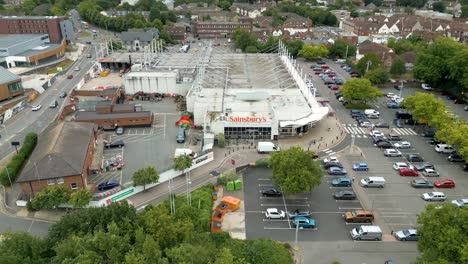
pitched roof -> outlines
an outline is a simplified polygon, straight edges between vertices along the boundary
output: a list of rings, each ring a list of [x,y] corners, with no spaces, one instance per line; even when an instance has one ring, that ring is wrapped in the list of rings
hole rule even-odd
[[[94,124],[89,123],[67,122],[62,122],[50,127],[39,136],[37,145],[31,155],[16,182],[24,182],[64,177],[76,175],[81,175],[83,171],[88,151],[88,147],[93,133]]]
[[[11,82],[17,80],[21,80],[20,77],[16,75],[8,70],[0,66],[0,82],[1,84]]]
[[[129,29],[129,31],[121,33],[120,37],[122,41],[133,41],[136,39],[147,42],[152,41],[154,38],[158,38],[159,34],[159,33],[158,29]]]
[[[400,53],[400,58],[404,61],[408,63],[414,63],[416,59],[416,53],[414,52],[405,52],[401,54]]]

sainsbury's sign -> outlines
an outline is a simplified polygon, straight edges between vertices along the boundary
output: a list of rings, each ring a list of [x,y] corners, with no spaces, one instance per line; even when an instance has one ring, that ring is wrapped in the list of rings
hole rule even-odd
[[[265,117],[255,117],[253,116],[243,117],[229,116],[228,119],[229,122],[242,123],[262,123],[267,122],[267,118]]]

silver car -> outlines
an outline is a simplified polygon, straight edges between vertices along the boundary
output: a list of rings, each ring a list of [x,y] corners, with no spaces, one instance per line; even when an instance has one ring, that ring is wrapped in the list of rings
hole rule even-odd
[[[440,192],[428,192],[430,193],[426,193],[422,194],[422,196],[423,200],[428,201],[445,201],[447,197],[446,196],[444,193]]]

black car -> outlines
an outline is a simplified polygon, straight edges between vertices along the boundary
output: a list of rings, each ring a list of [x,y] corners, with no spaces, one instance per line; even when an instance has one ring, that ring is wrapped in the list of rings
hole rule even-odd
[[[426,137],[434,137],[435,135],[435,131],[431,130],[427,130],[429,131],[425,131],[421,133],[421,136]]]
[[[422,162],[424,163],[415,164],[413,165],[415,170],[420,171],[422,171],[426,169],[435,169],[434,165],[430,163],[426,162]]]
[[[434,187],[433,183],[429,182],[428,180],[422,179],[416,179],[411,182],[411,186],[414,188],[432,188]]]
[[[382,122],[378,122],[380,123],[376,123],[374,127],[377,128],[390,128],[390,125],[388,123]]]
[[[325,163],[324,166],[325,169],[328,169],[332,167],[336,167],[343,168],[343,165],[341,163],[337,162],[327,162],[329,163]]]
[[[341,191],[336,191],[333,196],[337,200],[354,200],[356,199],[356,195],[353,191],[349,190],[339,190]]]
[[[362,76],[358,73],[354,73],[349,75],[351,76],[349,77],[355,78],[359,78]]]
[[[378,143],[374,145],[379,148],[386,149],[393,148],[393,146],[390,142],[386,141],[380,141],[382,142],[378,142]]]
[[[123,140],[115,140],[117,141],[113,141],[105,143],[105,147],[108,148],[120,148],[124,146],[124,144]]]
[[[422,125],[422,124],[413,119],[409,119],[405,121],[405,124],[410,125]]]
[[[429,143],[431,145],[435,145],[443,143],[442,142],[437,140],[433,138],[434,139],[432,139],[426,142]]]
[[[453,162],[463,162],[464,160],[464,159],[461,155],[457,154],[452,154],[448,156],[447,159],[448,161]]]
[[[340,98],[341,97],[343,96],[339,93],[338,93],[336,94],[335,95],[336,99]]]
[[[297,209],[293,212],[289,212],[287,213],[288,217],[294,219],[292,218],[299,217],[310,217],[311,215],[310,211],[307,209]]]
[[[269,188],[271,189],[266,189],[262,191],[262,195],[268,197],[281,197],[282,195],[282,193],[278,190],[274,188]]]
[[[379,138],[373,138],[373,144],[377,144],[381,142],[388,142],[389,144],[389,140],[387,138],[383,137]]]
[[[394,89],[399,90],[401,90],[402,87],[400,85],[396,85],[395,84]]]
[[[59,94],[59,98],[65,98],[67,95],[67,93],[63,91]]]
[[[320,65],[324,65],[327,63],[323,61],[318,61],[317,64]]]
[[[102,183],[97,186],[97,189],[100,191],[108,190],[118,186],[121,184],[116,180],[110,180],[106,182],[104,182]]]
[[[406,111],[400,110],[395,113],[396,118],[401,119],[412,119],[412,114]]]
[[[353,118],[364,115],[364,111],[363,110],[351,109],[350,112],[352,118]]]
[[[409,154],[407,158],[409,162],[422,162],[425,160],[418,154]]]

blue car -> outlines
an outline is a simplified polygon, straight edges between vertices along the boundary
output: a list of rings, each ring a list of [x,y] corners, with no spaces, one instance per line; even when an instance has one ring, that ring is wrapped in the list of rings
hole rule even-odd
[[[303,228],[315,228],[315,220],[309,217],[295,217],[293,221],[293,227],[296,228],[296,227]]]
[[[368,164],[364,163],[356,163],[352,165],[352,169],[355,171],[368,171],[369,169]]]
[[[400,107],[401,106],[397,103],[391,102],[393,103],[387,103],[387,107],[391,109],[399,109]]]
[[[347,173],[348,172],[344,169],[339,167],[330,167],[329,169],[328,167],[328,171],[327,169],[328,174],[333,175],[346,175]]]
[[[345,177],[341,178],[333,179],[331,183],[333,187],[350,187],[352,184],[352,182],[350,178]]]
[[[120,185],[119,181],[115,180],[110,180],[106,182],[104,182],[102,183],[97,186],[97,189],[100,191],[108,190],[118,186]]]

